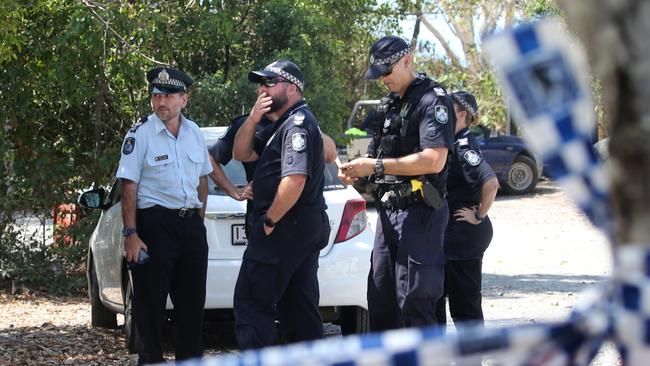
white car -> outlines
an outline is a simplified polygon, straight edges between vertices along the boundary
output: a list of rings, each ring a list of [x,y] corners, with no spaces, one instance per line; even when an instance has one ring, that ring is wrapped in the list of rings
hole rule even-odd
[[[321,251],[319,263],[320,306],[324,321],[339,324],[343,334],[366,332],[368,328],[366,291],[372,245],[374,236],[368,224],[365,201],[351,186],[344,186],[337,178],[336,164],[326,164],[324,194],[331,227],[331,232],[328,245]],[[84,192],[79,199],[79,204],[85,207],[102,209],[101,217],[90,239],[87,271],[89,294],[92,307],[92,326],[117,328],[116,313],[123,313],[125,317],[124,328],[129,350],[135,353],[138,340],[132,316],[132,288],[130,274],[125,261],[121,231],[123,227],[120,202],[121,188],[120,180],[116,180],[108,193],[102,188]],[[221,191],[208,178],[210,186],[205,221],[209,246],[205,309],[232,316],[234,288],[246,243],[243,227],[246,203],[234,200]],[[225,166],[225,172],[234,184],[241,186],[246,184],[244,170],[240,162],[234,160]],[[226,127],[201,128],[208,146],[225,133]],[[168,297],[167,308],[171,310],[172,304]]]

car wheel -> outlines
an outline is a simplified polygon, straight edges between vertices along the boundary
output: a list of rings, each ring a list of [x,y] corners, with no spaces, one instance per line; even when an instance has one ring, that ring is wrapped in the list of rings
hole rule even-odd
[[[133,288],[131,279],[128,271],[126,274],[126,286],[124,294],[124,330],[128,351],[131,353],[137,353],[139,350],[140,339],[137,330],[133,313]]]
[[[529,157],[524,155],[519,155],[513,162],[510,167],[508,172],[506,181],[503,187],[506,192],[512,194],[525,194],[531,192],[535,187],[539,178],[538,175],[535,161]]]
[[[87,263],[88,293],[91,304],[91,326],[96,327],[113,329],[117,328],[117,314],[106,308],[101,301],[99,294],[99,285],[92,258],[90,251]]]
[[[369,332],[369,324],[368,311],[360,307],[344,307],[341,314],[340,323],[341,331],[342,335],[359,334],[365,333]]]

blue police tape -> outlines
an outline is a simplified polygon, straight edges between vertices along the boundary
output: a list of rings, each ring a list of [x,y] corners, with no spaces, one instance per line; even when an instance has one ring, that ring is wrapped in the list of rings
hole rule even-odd
[[[578,41],[571,38],[555,19],[547,19],[536,23],[523,25],[512,30],[491,37],[484,42],[484,48],[494,62],[495,69],[528,145],[534,151],[542,157],[549,173],[585,213],[594,224],[611,236],[612,224],[607,198],[608,182],[605,170],[591,145],[596,126],[596,118],[587,63]]]
[[[354,366],[359,365],[450,365],[480,364],[481,360],[510,365],[589,365],[604,342],[609,341],[616,345],[625,365],[646,365],[650,359],[650,250],[647,245],[625,246],[618,251],[616,269],[613,280],[589,291],[583,302],[577,304],[569,319],[565,322],[495,329],[487,328],[460,328],[457,333],[444,336],[441,330],[435,327],[405,329],[361,336],[335,337],[285,346],[271,347],[218,357],[179,362],[178,365],[251,366],[320,365]]]

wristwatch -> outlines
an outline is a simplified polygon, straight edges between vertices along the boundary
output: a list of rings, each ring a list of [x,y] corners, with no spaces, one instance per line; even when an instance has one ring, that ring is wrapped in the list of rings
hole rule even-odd
[[[131,235],[136,234],[137,232],[136,228],[132,228],[124,227],[122,230],[122,234],[125,238],[130,236]]]
[[[263,221],[264,225],[270,228],[272,228],[274,227],[276,223],[265,214],[263,218]]]
[[[375,167],[374,171],[376,176],[382,176],[384,173],[384,169],[383,160],[381,159],[376,159]]]
[[[485,218],[486,216],[481,217],[478,210],[477,208],[474,212],[474,215],[477,221],[482,222]]]

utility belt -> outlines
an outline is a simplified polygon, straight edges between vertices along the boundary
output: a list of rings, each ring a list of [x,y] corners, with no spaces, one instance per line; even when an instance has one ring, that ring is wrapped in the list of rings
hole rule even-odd
[[[413,177],[408,181],[408,177],[398,177],[390,175],[385,175],[379,179],[375,178],[376,189],[374,191],[374,197],[377,204],[389,210],[404,210],[415,204],[423,204],[436,210],[442,208],[444,205],[446,194],[445,188],[437,189],[425,176]]]

